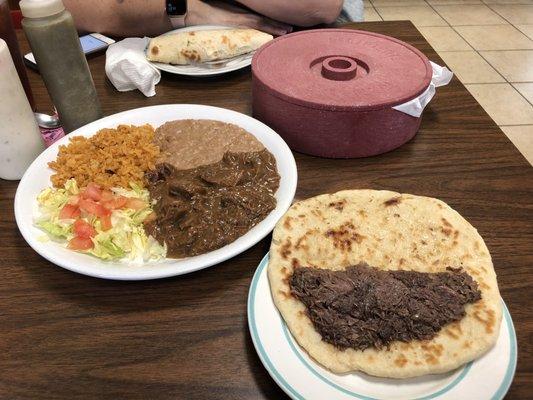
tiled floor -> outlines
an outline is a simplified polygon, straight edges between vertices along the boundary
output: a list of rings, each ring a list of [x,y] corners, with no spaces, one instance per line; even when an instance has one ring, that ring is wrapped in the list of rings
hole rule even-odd
[[[408,19],[413,22],[452,70],[526,158],[533,166],[533,0],[365,0],[365,21],[393,20]]]

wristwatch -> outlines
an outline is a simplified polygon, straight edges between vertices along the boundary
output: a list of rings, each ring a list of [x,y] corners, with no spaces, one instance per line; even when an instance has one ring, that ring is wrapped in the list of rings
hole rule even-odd
[[[185,26],[185,19],[187,12],[187,0],[166,0],[166,12],[170,20],[171,24],[173,28],[181,28]]]

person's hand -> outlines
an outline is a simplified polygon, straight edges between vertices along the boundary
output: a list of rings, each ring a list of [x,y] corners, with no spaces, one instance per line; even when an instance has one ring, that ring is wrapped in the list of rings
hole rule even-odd
[[[272,20],[236,6],[221,2],[211,2],[207,3],[200,0],[188,0],[188,9],[185,22],[187,26],[211,24],[214,25],[223,25],[239,27],[247,27],[257,29],[275,35],[283,35],[292,31],[292,26]]]

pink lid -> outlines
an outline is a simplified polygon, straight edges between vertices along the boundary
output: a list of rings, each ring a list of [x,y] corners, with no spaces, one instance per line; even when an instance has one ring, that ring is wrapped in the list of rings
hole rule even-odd
[[[280,37],[268,43],[259,49],[253,57],[252,68],[254,78],[267,87],[271,94],[292,103],[314,108],[332,110],[371,110],[401,104],[418,96],[428,88],[432,75],[432,68],[426,56],[410,45],[394,38],[370,32],[348,29],[320,29],[299,32]]]

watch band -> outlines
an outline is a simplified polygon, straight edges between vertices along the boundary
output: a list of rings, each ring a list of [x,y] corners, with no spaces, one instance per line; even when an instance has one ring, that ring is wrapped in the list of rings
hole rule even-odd
[[[170,21],[173,28],[176,29],[180,28],[185,27],[185,22],[186,14],[178,16],[169,16]]]
[[[171,24],[174,29],[181,28],[185,26],[185,20],[187,13],[187,0],[165,0],[165,4],[166,12],[169,18]]]

